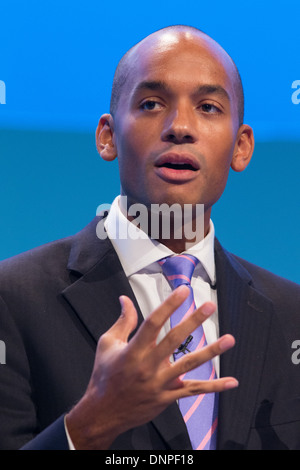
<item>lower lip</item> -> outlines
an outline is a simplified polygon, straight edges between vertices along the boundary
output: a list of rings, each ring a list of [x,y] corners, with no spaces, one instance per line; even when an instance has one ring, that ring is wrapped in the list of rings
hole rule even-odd
[[[196,171],[185,169],[181,169],[183,170],[164,167],[155,167],[155,172],[159,177],[168,182],[177,183],[184,183],[192,180],[196,178],[199,172],[199,170],[194,170]]]

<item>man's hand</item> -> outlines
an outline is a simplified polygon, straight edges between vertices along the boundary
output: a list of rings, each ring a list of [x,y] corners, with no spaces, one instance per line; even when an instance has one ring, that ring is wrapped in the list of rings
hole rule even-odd
[[[212,392],[220,392],[238,386],[236,379],[229,377],[210,381],[180,380],[182,375],[234,346],[235,340],[231,335],[225,335],[214,343],[200,350],[185,355],[174,363],[169,362],[170,356],[187,337],[215,311],[215,304],[208,302],[204,304],[169,332],[161,342],[157,345],[157,336],[166,321],[188,296],[190,290],[185,286],[181,286],[174,291],[165,302],[146,319],[132,339],[128,343],[128,337],[137,325],[137,313],[129,297],[122,296],[120,300],[122,307],[121,315],[115,324],[99,339],[92,376],[84,396],[65,418],[70,436],[76,449],[108,449],[117,436],[129,429],[147,423],[165,409],[168,405],[182,397]]]

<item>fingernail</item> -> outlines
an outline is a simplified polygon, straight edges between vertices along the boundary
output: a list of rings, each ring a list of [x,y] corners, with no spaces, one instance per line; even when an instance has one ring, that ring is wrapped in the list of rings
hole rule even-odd
[[[178,296],[179,296],[179,300],[182,295],[182,291],[186,297],[187,296],[189,292],[189,289],[187,285],[181,285],[179,286],[173,291],[173,295]]]
[[[212,314],[216,309],[215,305],[211,303],[207,303],[206,305],[205,303],[201,309],[201,312],[206,316],[208,316]]]
[[[121,297],[120,295],[119,300],[121,306],[121,310],[120,317],[123,317],[124,315],[124,299],[122,295]]]
[[[224,336],[224,337],[220,339],[219,346],[221,351],[225,351],[231,348],[234,344],[233,340],[231,336]]]
[[[184,291],[188,289],[189,289],[187,285],[183,284],[179,286],[178,286],[175,291],[175,292],[179,292]]]
[[[227,381],[226,381],[224,385],[224,389],[226,390],[238,387],[239,386],[239,382],[235,379],[231,379]]]

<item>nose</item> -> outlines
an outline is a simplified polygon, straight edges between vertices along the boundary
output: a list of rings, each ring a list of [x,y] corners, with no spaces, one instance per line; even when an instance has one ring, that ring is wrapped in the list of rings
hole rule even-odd
[[[163,141],[171,142],[177,144],[188,143],[192,143],[196,141],[195,117],[192,112],[192,110],[188,109],[187,106],[182,105],[171,111],[167,116],[161,137]]]

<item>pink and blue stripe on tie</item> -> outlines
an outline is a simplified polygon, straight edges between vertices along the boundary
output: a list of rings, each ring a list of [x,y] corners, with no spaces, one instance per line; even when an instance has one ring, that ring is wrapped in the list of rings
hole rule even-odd
[[[179,407],[187,427],[189,435],[193,448],[197,450],[212,450],[216,449],[217,424],[218,422],[218,394],[211,393],[190,397],[186,397],[179,400]],[[183,254],[165,258],[159,261],[163,271],[171,286],[174,289],[183,284],[187,285],[190,289],[190,295],[185,301],[171,316],[171,327],[175,326],[184,318],[191,314],[196,309],[195,305],[193,291],[191,285],[191,279],[195,268],[198,263],[201,269],[201,276],[205,281],[210,282],[208,275],[199,260],[191,255]],[[206,346],[206,341],[204,331],[201,325],[192,334],[186,342],[186,347],[180,348],[174,355],[175,360],[182,356],[187,350],[191,352]],[[210,361],[197,368],[184,374],[184,379],[209,380],[213,380],[216,376],[212,362]]]

